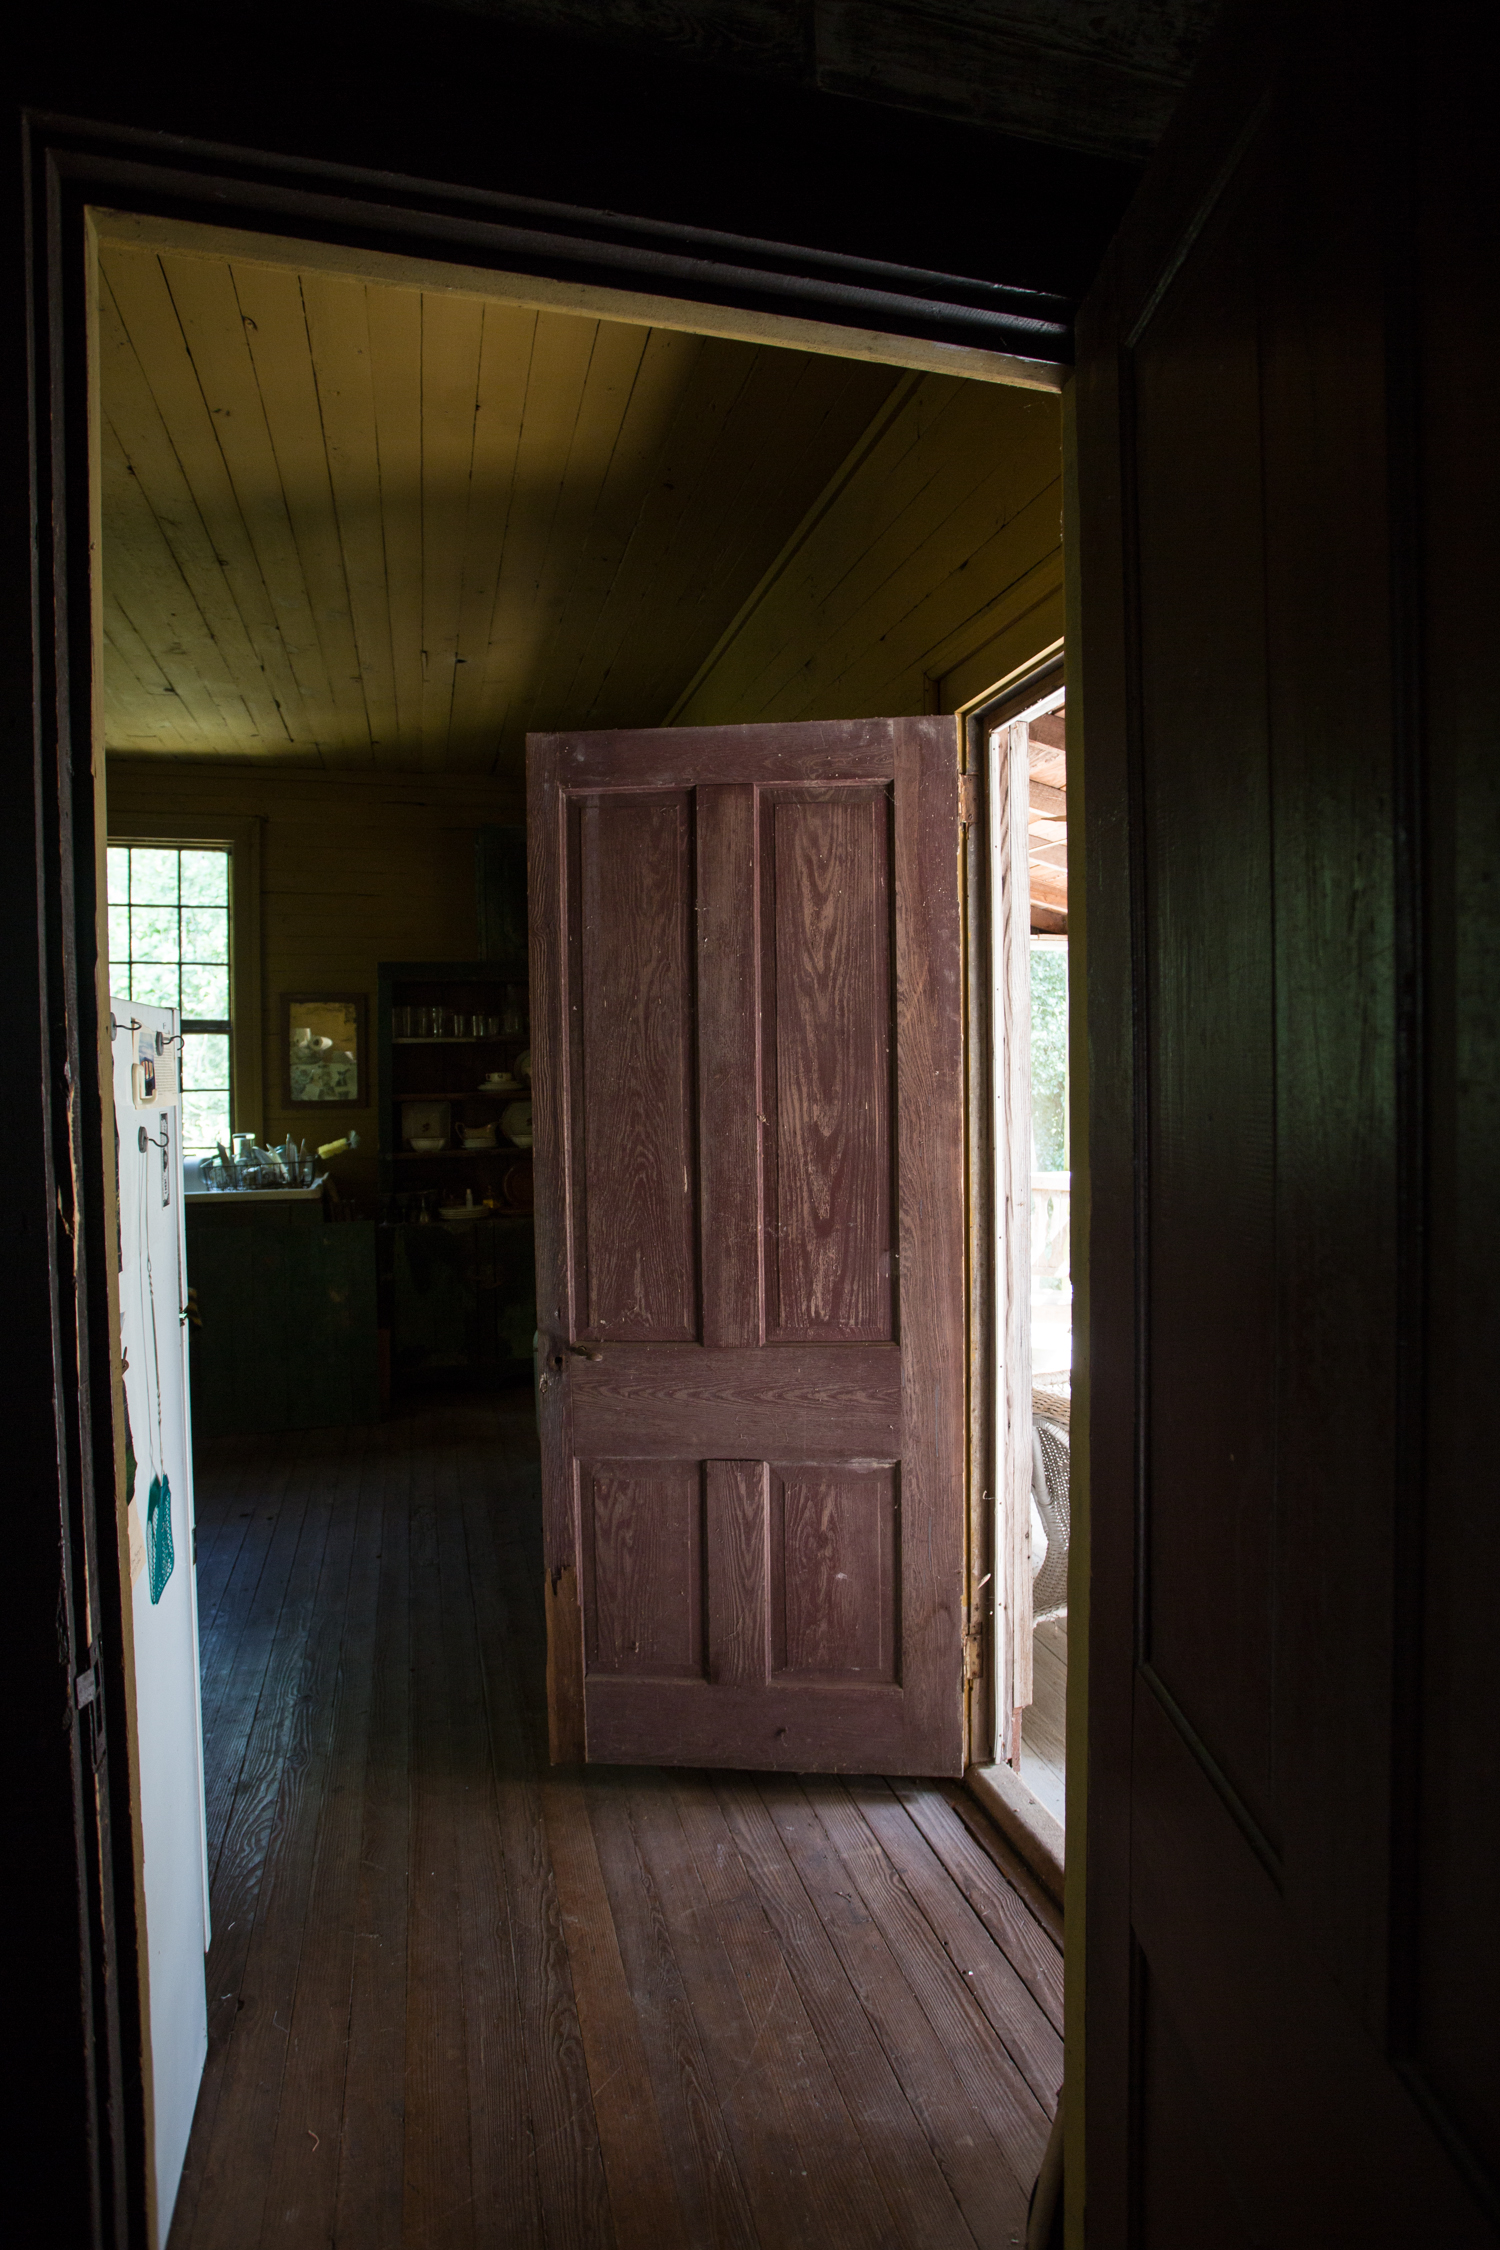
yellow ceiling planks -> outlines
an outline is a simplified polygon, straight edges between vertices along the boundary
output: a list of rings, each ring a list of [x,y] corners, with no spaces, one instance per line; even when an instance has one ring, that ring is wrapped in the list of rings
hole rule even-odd
[[[459,625],[459,653],[463,661],[455,666],[446,763],[486,771],[494,762],[498,747],[496,727],[501,700],[487,676],[487,658],[508,531],[538,315],[529,308],[490,304],[485,307],[468,496]]]
[[[215,652],[212,668],[215,696],[222,704],[224,686],[232,682],[231,704],[246,707],[258,738],[273,746],[288,739],[284,720],[240,610],[213,538],[201,514],[112,299],[105,290],[101,303],[101,354],[110,360],[109,410],[101,431],[102,441],[114,448],[151,517],[155,535],[150,544],[164,546]],[[146,527],[127,490],[116,514],[118,540],[129,538],[123,527],[126,517],[136,517],[138,538]]]
[[[873,434],[897,377],[890,367],[552,308],[476,288],[423,287],[419,266],[396,279],[268,245],[238,259],[200,227],[191,240],[105,238],[100,248],[100,426],[110,445],[101,497],[108,624],[101,705],[109,747],[379,772],[428,768],[514,775],[529,729],[661,724],[709,661],[771,699],[797,695],[796,666],[751,606],[757,585],[861,441],[903,492],[902,520],[919,544],[956,499],[925,491],[920,430],[959,385],[935,382],[908,431]],[[837,636],[869,613],[871,557],[844,555],[845,584],[829,582],[829,556],[798,551],[788,565]]]
[[[103,713],[107,742],[119,748],[183,750],[188,742],[177,723],[180,706],[172,703],[173,685],[114,597],[106,590],[102,604],[104,636]]]
[[[466,540],[470,529],[470,499],[483,328],[484,306],[478,301],[424,294],[422,302],[422,674],[420,765],[442,764],[450,730],[455,674],[461,659],[459,636]]]
[[[561,481],[559,498],[532,606],[533,654],[528,673],[526,728],[558,724],[567,706],[556,683],[573,672],[594,600],[601,558],[611,573],[629,535],[651,456],[635,443],[621,444],[637,389],[650,331],[601,324],[594,342]]]
[[[492,691],[497,746],[514,748],[518,736],[535,723],[527,694],[545,635],[536,607],[549,542],[562,498],[562,476],[568,458],[598,326],[596,322],[544,315],[538,320],[526,392],[512,498],[488,644],[482,653],[486,686]]]
[[[228,263],[165,255],[162,269],[234,496],[234,501],[269,601],[301,709],[297,737],[315,758],[323,746],[336,747],[339,721],[249,346],[247,326]]]
[[[787,530],[826,483],[829,461],[843,462],[900,379],[890,369],[854,363],[838,368],[769,350],[759,353],[745,388],[726,426],[711,483],[716,506],[703,512],[705,536],[690,576],[679,586],[675,604],[663,612],[654,650],[655,668],[641,679],[640,696],[668,710],[681,691],[681,674],[669,666],[673,648],[711,646],[725,616],[734,614],[745,586],[757,583],[781,549]]]
[[[400,736],[389,608],[371,342],[363,283],[314,271],[301,276],[302,300],[310,345],[320,426],[344,571],[372,755],[376,763],[393,755]]]
[[[299,274],[254,265],[231,270],[265,426],[330,691],[334,730],[327,743],[358,763],[369,763],[371,734],[353,622],[343,544],[340,539]]]
[[[190,720],[221,744],[245,734],[258,746],[258,730],[188,580],[178,564],[111,424],[105,421],[100,434],[102,495],[112,523],[116,570],[113,594],[120,611],[128,618]]]
[[[694,510],[712,502],[712,487],[702,479],[722,425],[749,374],[754,351],[701,338],[690,385],[685,388],[656,455],[653,474],[644,482],[641,501],[624,559],[601,613],[593,644],[593,681],[587,723],[624,723],[619,715],[631,707],[651,616],[669,607],[681,561],[678,538]]]
[[[101,265],[100,332],[103,409],[130,440],[139,439],[146,419],[144,406],[132,408],[132,392],[146,394],[161,425],[164,475],[169,452],[200,522],[277,716],[261,723],[268,740],[279,724],[289,743],[312,740],[304,718],[302,695],[288,659],[271,599],[225,463],[214,418],[210,412],[158,257],[112,249]],[[247,688],[247,700],[257,709],[257,689]]]
[[[366,292],[366,315],[370,345],[387,607],[400,752],[384,764],[411,766],[418,762],[422,713],[422,436],[421,297],[415,290],[369,288]]]
[[[672,331],[643,331],[628,398],[624,402],[612,450],[570,594],[569,634],[559,642],[538,684],[537,708],[550,716],[526,723],[545,726],[579,723],[572,715],[596,710],[600,680],[598,630],[621,571],[628,573],[635,560],[633,538],[648,491],[660,473],[660,458],[691,389],[701,358],[701,339]]]

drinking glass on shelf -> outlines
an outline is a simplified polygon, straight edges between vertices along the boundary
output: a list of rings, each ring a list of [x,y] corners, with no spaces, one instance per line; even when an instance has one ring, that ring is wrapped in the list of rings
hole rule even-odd
[[[518,988],[507,985],[504,989],[504,998],[502,1020],[502,1030],[505,1035],[518,1035],[522,1028],[522,1015]]]

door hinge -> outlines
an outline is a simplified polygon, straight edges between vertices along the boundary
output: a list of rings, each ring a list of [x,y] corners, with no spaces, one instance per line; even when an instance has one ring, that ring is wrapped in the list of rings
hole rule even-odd
[[[983,1628],[967,1628],[963,1635],[963,1676],[966,1685],[980,1678],[983,1671]]]
[[[961,772],[958,776],[958,815],[960,826],[965,827],[973,825],[978,819],[978,798],[977,775],[973,772]]]
[[[75,1707],[85,1718],[91,1766],[96,1773],[102,1768],[106,1748],[100,1659],[97,1643],[92,1643],[88,1651],[90,1662],[74,1678]]]

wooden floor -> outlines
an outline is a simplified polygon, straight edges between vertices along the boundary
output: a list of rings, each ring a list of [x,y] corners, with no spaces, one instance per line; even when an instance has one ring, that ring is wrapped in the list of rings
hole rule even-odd
[[[1036,1626],[1033,1642],[1034,1698],[1023,1717],[1021,1779],[1059,1823],[1065,1823],[1065,1728],[1067,1661],[1067,1617]]]
[[[175,2250],[263,2245],[618,2245],[620,2249],[1018,2245],[1061,2074],[1061,1967],[1053,1925],[962,1793],[945,1784],[547,1767],[542,1697],[539,1508],[529,1400],[456,1404],[369,1430],[237,1441],[200,1461],[197,1491],[213,1937],[209,1958],[210,2054],[171,2238]]]

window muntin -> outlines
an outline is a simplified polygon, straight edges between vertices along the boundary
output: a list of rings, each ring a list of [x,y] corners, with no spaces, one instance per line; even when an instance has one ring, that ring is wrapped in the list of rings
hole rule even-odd
[[[225,846],[110,845],[108,849],[108,903],[111,988],[118,996],[180,1010],[182,1143],[185,1154],[207,1153],[230,1138],[232,1117],[231,851]]]

